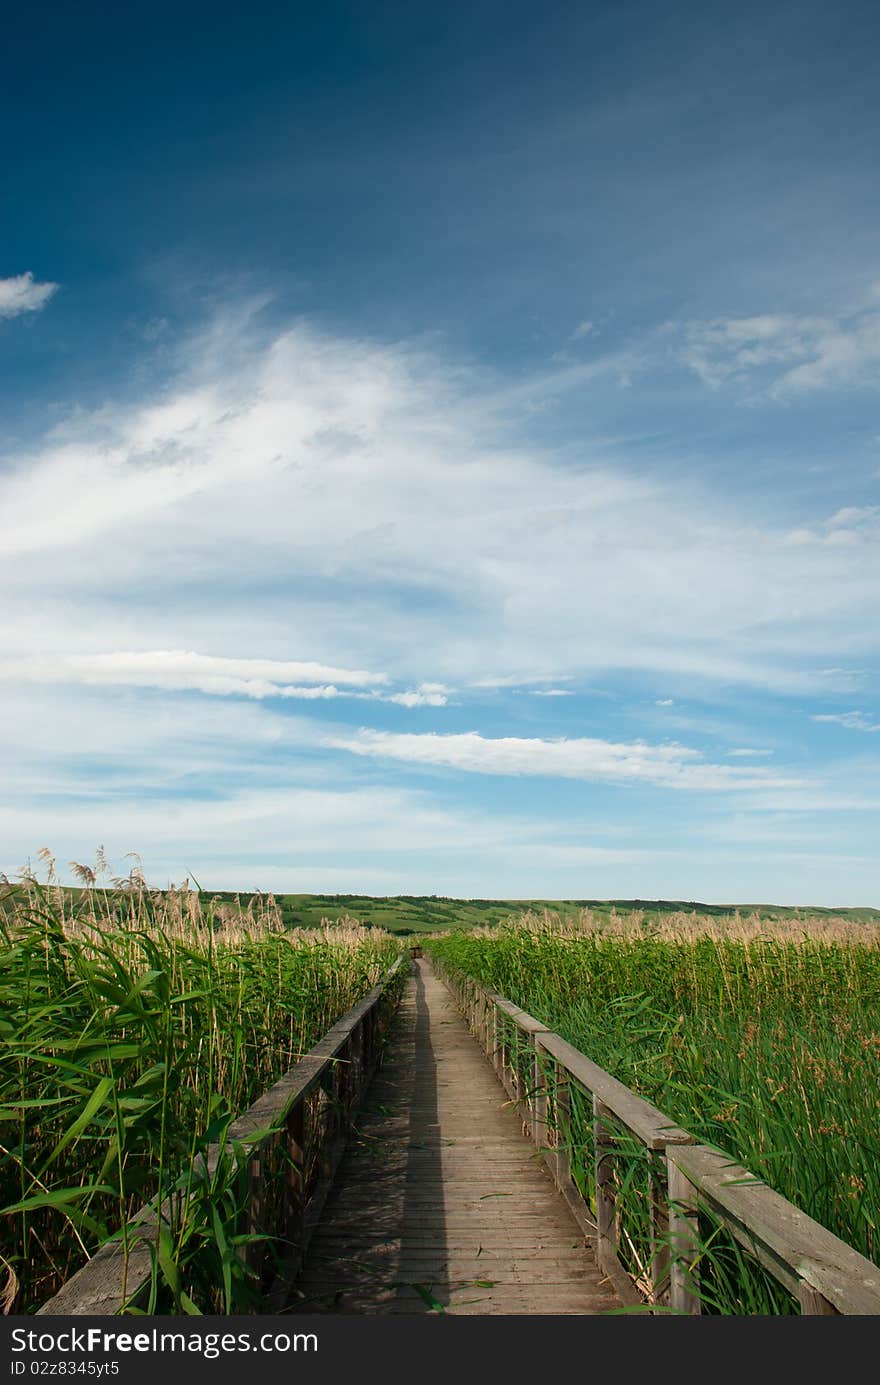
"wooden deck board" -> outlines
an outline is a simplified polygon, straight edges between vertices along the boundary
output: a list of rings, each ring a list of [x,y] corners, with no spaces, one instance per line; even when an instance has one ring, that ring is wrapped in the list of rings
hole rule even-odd
[[[404,995],[389,1054],[372,1087],[311,1245],[292,1311],[368,1314],[598,1314],[621,1306],[612,1288],[596,1267],[592,1252],[539,1161],[491,1068],[460,1017],[446,986],[435,977],[427,960],[418,960]]]

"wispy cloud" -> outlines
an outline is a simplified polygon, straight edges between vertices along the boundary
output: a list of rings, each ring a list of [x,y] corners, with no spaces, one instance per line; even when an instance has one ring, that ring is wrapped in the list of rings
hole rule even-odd
[[[861,711],[853,710],[848,712],[833,714],[817,714],[812,716],[812,721],[824,723],[836,723],[848,729],[871,733],[880,732],[880,722],[873,721]]]
[[[106,798],[57,797],[30,807],[0,805],[0,832],[3,841],[1,869],[11,875],[42,842],[49,842],[61,859],[78,858],[103,841],[111,858],[120,859],[125,851],[136,850],[143,856],[151,880],[161,871],[179,879],[189,864],[203,883],[212,888],[287,887],[302,880],[302,888],[369,888],[368,881],[376,880],[381,891],[395,892],[409,879],[407,857],[429,850],[442,855],[477,846],[486,851],[508,848],[512,841],[535,843],[540,825],[497,821],[473,811],[451,812],[433,804],[425,794],[384,787],[318,787],[299,784],[294,775],[286,786],[256,784],[209,796],[178,796],[160,802],[150,795],[119,802],[109,814]]]
[[[727,753],[727,755],[734,758],[745,758],[764,757],[771,756],[774,752],[770,749],[761,749],[743,747],[731,749]]]
[[[770,313],[745,317],[721,317],[667,325],[666,332],[679,341],[675,351],[681,361],[713,389],[731,383],[757,385],[772,397],[782,398],[830,388],[852,389],[876,385],[880,356],[880,311],[875,300],[856,310],[832,316]]]
[[[573,680],[574,675],[560,674],[542,674],[526,675],[515,673],[499,676],[484,677],[474,681],[471,686],[478,688],[495,689],[529,687],[536,684],[560,682]]]
[[[137,688],[264,700],[269,699],[328,700],[347,697],[388,702],[407,708],[446,706],[452,689],[443,683],[423,682],[417,688],[394,692],[387,690],[389,679],[385,673],[339,668],[314,662],[213,656],[189,651],[152,651],[79,654],[30,655],[22,658],[0,658],[0,682]]]
[[[15,736],[8,737],[2,767],[7,799],[23,809],[27,802],[46,794],[72,792],[107,803],[121,789],[127,793],[146,787],[171,794],[179,782],[197,783],[212,775],[236,779],[243,767],[252,774],[265,757],[276,758],[280,747],[308,742],[298,718],[251,699],[205,698],[155,690],[147,712],[139,689],[20,683],[0,681],[0,724],[15,728]]]
[[[427,682],[420,684],[418,688],[387,695],[385,700],[405,707],[436,706],[446,706],[451,689],[444,684]]]
[[[124,686],[177,691],[191,690],[213,695],[229,695],[260,699],[271,697],[317,699],[349,694],[351,689],[387,684],[386,674],[327,666],[313,662],[226,658],[185,651],[154,651],[83,654],[33,655],[24,658],[0,660],[0,680],[54,684],[75,683],[94,686]],[[346,685],[344,694],[336,684]]]
[[[87,650],[186,649],[196,628],[203,647],[230,660],[253,650],[281,663],[292,644],[331,669],[386,668],[389,692],[421,707],[447,694],[420,686],[426,674],[446,686],[565,689],[572,677],[632,669],[783,690],[852,689],[846,660],[869,656],[872,614],[880,603],[880,574],[861,551],[877,524],[869,506],[844,508],[812,531],[831,542],[800,542],[788,526],[700,494],[682,508],[679,488],[619,463],[611,469],[588,453],[560,458],[530,442],[522,418],[485,406],[490,384],[420,350],[327,336],[302,325],[266,336],[250,323],[225,319],[168,352],[169,379],[137,401],[74,414],[33,452],[10,457],[0,479],[0,505],[14,520],[4,534],[2,644],[8,656],[79,647]],[[297,689],[314,681],[250,669],[187,669],[185,677],[230,678]],[[422,665],[426,608],[431,610],[431,668]],[[358,686],[328,676],[315,682],[328,689]]]
[[[0,687],[0,721],[18,732],[3,756],[4,792],[0,806],[0,868],[11,875],[46,841],[62,860],[84,858],[101,841],[115,861],[132,848],[141,852],[151,881],[181,877],[189,867],[208,888],[342,889],[393,893],[552,894],[552,872],[565,867],[567,842],[576,842],[575,860],[596,863],[634,862],[652,854],[627,842],[622,850],[605,823],[598,832],[588,822],[560,825],[541,815],[485,811],[466,798],[451,804],[410,786],[363,783],[330,757],[315,758],[316,728],[310,718],[278,712],[264,704],[156,693],[147,717],[136,691],[76,686],[62,691],[44,684],[25,688],[6,683]],[[531,870],[530,885],[517,871]]]
[[[788,531],[781,536],[782,542],[791,545],[807,545],[818,544],[832,547],[851,546],[866,543],[874,544],[880,536],[880,506],[851,507],[842,508],[812,528],[801,527]],[[834,676],[844,671],[839,669],[821,670],[824,675]]]
[[[35,280],[31,271],[19,275],[0,280],[0,318],[13,318],[25,313],[36,312],[43,308],[58,289],[58,284],[49,281],[39,282]]]
[[[677,789],[718,791],[791,788],[805,785],[805,780],[755,768],[741,769],[701,762],[699,751],[676,744],[616,743],[594,737],[550,740],[535,738],[487,738],[476,732],[454,734],[385,732],[362,727],[357,733],[328,733],[322,740],[326,746],[360,755],[492,775],[530,775],[615,783],[645,783]]]
[[[590,320],[584,320],[577,326],[571,334],[571,340],[577,340],[582,339],[589,335],[594,330],[594,323]]]
[[[567,697],[573,695],[572,689],[554,688],[543,689],[529,689],[529,695],[539,697]]]

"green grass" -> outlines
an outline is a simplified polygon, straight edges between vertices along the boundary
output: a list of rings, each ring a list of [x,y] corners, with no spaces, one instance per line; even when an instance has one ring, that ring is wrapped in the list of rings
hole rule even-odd
[[[351,894],[278,894],[271,896],[250,892],[212,891],[205,889],[201,897],[229,909],[259,907],[271,898],[284,928],[316,928],[325,920],[338,921],[352,919],[402,937],[414,934],[498,926],[528,912],[540,915],[549,912],[562,919],[576,921],[584,910],[592,911],[598,921],[608,921],[618,914],[640,913],[646,926],[673,915],[695,913],[720,920],[733,919],[739,914],[757,917],[767,922],[838,918],[855,923],[880,922],[880,910],[871,908],[832,909],[826,908],[798,908],[764,904],[710,905],[694,901],[620,899],[612,900],[580,899],[556,900],[532,899],[463,899],[441,896],[371,896]],[[77,899],[92,900],[96,891],[71,887],[64,891],[75,909]]]
[[[481,926],[498,926],[527,911],[541,914],[547,910],[565,919],[576,919],[582,910],[591,909],[601,918],[609,919],[613,912],[642,911],[647,922],[686,911],[719,918],[733,918],[736,913],[754,915],[766,920],[840,917],[855,922],[880,922],[880,909],[798,909],[767,905],[710,905],[683,901],[598,900],[466,899],[432,896],[399,896],[375,897],[358,895],[282,894],[274,896],[285,927],[316,927],[323,919],[340,920],[350,917],[400,936],[457,929],[469,930]],[[228,903],[236,897],[230,892],[221,892],[215,897]]]
[[[530,901],[339,895],[257,895],[147,889],[138,870],[112,888],[61,889],[50,866],[50,883],[0,891],[0,1211],[7,1211],[0,1251],[0,1297],[16,1311],[32,1311],[146,1199],[190,1177],[194,1217],[180,1226],[160,1265],[159,1306],[197,1304],[218,1312],[246,1303],[249,1287],[231,1238],[237,1217],[233,1167],[210,1189],[195,1186],[197,1155],[379,977],[399,946],[387,935],[417,936],[531,1010],[702,1138],[719,1144],[865,1253],[876,1256],[880,1202],[876,1135],[880,992],[875,910],[797,910],[758,906],[731,908],[666,901]],[[747,911],[750,929],[816,935],[806,944],[737,941]],[[596,929],[592,937],[552,937],[540,917],[551,903],[561,927]],[[749,1276],[735,1266],[719,1304],[737,1303]],[[309,930],[327,919],[363,922],[332,937]],[[748,1301],[779,1304],[771,1289],[750,1287]],[[835,935],[865,937],[865,945],[832,946]],[[526,908],[533,914],[530,930],[508,926]],[[659,935],[684,929],[694,933],[688,942]],[[715,1255],[717,1281],[728,1263]],[[697,934],[709,927],[728,941]]]
[[[191,1181],[190,1213],[163,1245],[154,1301],[174,1311],[230,1311],[248,1300],[247,1274],[236,1250],[236,1169],[230,1160],[208,1188],[197,1180],[198,1155],[378,980],[398,950],[385,935],[352,928],[312,935],[281,932],[271,914],[223,914],[191,897],[176,902],[144,892],[97,892],[77,900],[76,919],[69,917],[70,900],[55,890],[31,886],[7,898],[0,926],[0,1212],[3,1216],[0,1280],[6,1306],[17,1312],[33,1311],[146,1201],[168,1192],[176,1179]]]
[[[528,929],[502,929],[495,934],[453,935],[426,943],[449,966],[474,977],[524,1007],[707,1144],[720,1148],[869,1258],[880,1261],[880,951],[875,938],[865,942],[705,937],[562,936]],[[705,1237],[715,1241],[703,1264],[706,1311],[729,1313],[794,1311],[792,1300],[761,1271],[753,1269],[710,1224],[704,1226]],[[621,1183],[630,1194],[624,1219],[630,1268],[637,1277],[645,1269],[647,1240],[644,1191],[645,1155],[622,1140]],[[575,1102],[577,1142],[574,1154],[589,1199],[592,1152],[589,1109]]]

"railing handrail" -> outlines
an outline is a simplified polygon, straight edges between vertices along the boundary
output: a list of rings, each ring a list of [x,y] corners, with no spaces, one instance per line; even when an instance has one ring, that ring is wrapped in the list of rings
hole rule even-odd
[[[648,1147],[659,1151],[672,1144],[692,1144],[697,1142],[692,1134],[682,1129],[668,1116],[590,1059],[549,1027],[498,993],[483,987],[471,977],[468,981],[482,992],[486,1000],[504,1013],[524,1032],[537,1037],[540,1048],[559,1061],[566,1071],[600,1099],[613,1115]]]
[[[400,955],[376,985],[329,1029],[312,1049],[268,1089],[240,1116],[228,1128],[225,1143],[226,1150],[239,1143],[247,1149],[260,1138],[269,1125],[282,1122],[289,1114],[293,1106],[309,1095],[320,1082],[330,1065],[336,1060],[359,1023],[380,1000],[388,983],[403,963]],[[205,1159],[208,1173],[215,1169],[223,1147],[216,1142],[207,1148]]]
[[[855,1249],[727,1155],[708,1145],[694,1145],[669,1151],[670,1160],[696,1190],[698,1200],[717,1214],[742,1246],[797,1297],[804,1297],[804,1286],[816,1292],[842,1314],[880,1314],[880,1269]]]
[[[401,953],[372,989],[340,1018],[305,1055],[229,1126],[224,1140],[210,1144],[195,1167],[211,1178],[225,1153],[241,1147],[248,1163],[258,1162],[264,1145],[300,1114],[299,1131],[286,1131],[293,1138],[292,1159],[300,1163],[298,1225],[301,1254],[317,1212],[306,1221],[302,1182],[303,1145],[302,1120],[303,1104],[359,1033],[363,1044],[365,1023],[372,1017],[403,960]],[[159,1224],[170,1222],[173,1209],[186,1201],[186,1175],[182,1175],[175,1189],[157,1210],[155,1198],[141,1207],[110,1239],[103,1243],[87,1263],[63,1284],[56,1294],[38,1309],[38,1314],[115,1314],[143,1293],[151,1281],[153,1270],[152,1248]],[[366,1071],[374,1066],[379,1053],[370,1053],[362,1066]],[[297,1193],[296,1171],[289,1192]],[[259,1183],[259,1170],[254,1170],[254,1182]]]
[[[880,1314],[880,1267],[721,1151],[704,1144],[537,1019],[461,970],[451,970],[435,957],[434,962],[459,1001],[509,1094],[525,1104],[530,1132],[579,1222],[595,1238],[598,1264],[607,1270],[626,1303],[645,1303],[617,1255],[615,1213],[608,1168],[614,1141],[607,1123],[610,1118],[621,1124],[666,1163],[667,1183],[660,1200],[652,1188],[652,1231],[658,1233],[652,1277],[656,1303],[667,1302],[675,1311],[700,1313],[695,1264],[700,1252],[695,1214],[704,1207],[713,1213],[743,1247],[800,1301],[802,1313]],[[571,1176],[570,1153],[547,1145],[547,1085],[540,1065],[545,1057],[592,1094],[596,1151],[596,1218],[587,1217],[584,1199]],[[507,1065],[504,1039],[499,1035],[499,1012],[529,1037],[532,1053],[531,1080],[522,1091],[519,1071]],[[556,1104],[570,1115],[567,1093]]]

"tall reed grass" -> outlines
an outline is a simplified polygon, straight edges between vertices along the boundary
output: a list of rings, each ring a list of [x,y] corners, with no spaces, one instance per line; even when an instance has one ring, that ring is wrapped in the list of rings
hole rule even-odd
[[[50,864],[48,884],[31,879],[0,891],[0,1148],[0,1281],[4,1311],[31,1312],[143,1204],[195,1168],[198,1155],[378,980],[398,951],[386,934],[348,922],[297,933],[282,932],[270,897],[249,906],[218,908],[193,889],[151,892],[137,875],[100,890],[91,881],[77,898],[59,888]],[[229,1276],[228,1233],[214,1215],[218,1242],[206,1273],[190,1273],[187,1304],[229,1313],[247,1288],[240,1258]],[[171,1260],[195,1250],[193,1236],[183,1229]],[[229,1189],[214,1187],[217,1213]],[[223,1259],[223,1273],[209,1269]]]
[[[766,925],[731,937],[710,922],[686,922],[682,935],[647,933],[633,920],[611,929],[554,930],[552,920],[531,918],[524,925],[430,939],[425,944],[449,967],[471,976],[529,1011],[704,1142],[722,1149],[866,1256],[880,1262],[880,947],[874,930],[848,932],[845,940],[803,930],[799,939],[768,937]],[[707,1307],[715,1312],[793,1312],[784,1295],[730,1251],[718,1257],[706,1283]],[[573,1154],[587,1165],[590,1115],[585,1106],[582,1122],[583,1146]]]

